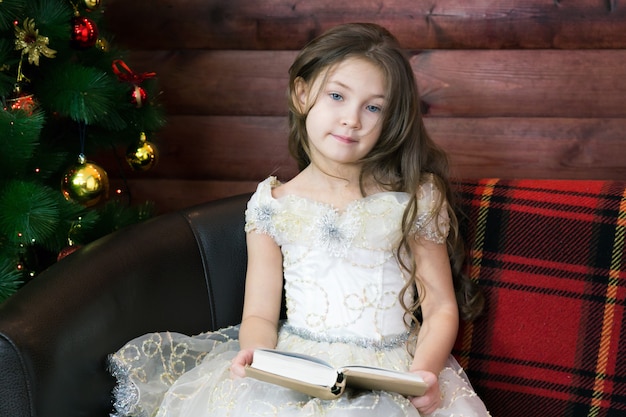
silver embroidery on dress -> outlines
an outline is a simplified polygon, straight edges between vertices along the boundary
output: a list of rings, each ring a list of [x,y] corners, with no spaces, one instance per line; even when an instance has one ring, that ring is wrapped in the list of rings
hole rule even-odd
[[[354,216],[349,216],[342,219],[338,212],[334,210],[326,210],[313,224],[313,233],[316,237],[316,242],[327,250],[329,254],[335,257],[345,257],[352,242],[358,232],[359,224],[358,219]]]
[[[261,205],[254,207],[252,215],[253,219],[252,224],[254,224],[259,232],[264,233],[270,236],[274,237],[276,236],[274,223],[272,219],[274,215],[274,211],[273,207],[269,204],[261,204]]]
[[[350,344],[364,348],[376,350],[384,350],[393,349],[401,346],[407,342],[409,336],[408,332],[395,335],[386,336],[379,340],[362,337],[347,337],[331,336],[326,334],[314,332],[308,329],[291,326],[290,324],[283,324],[282,329],[301,338],[318,342],[329,343],[341,343]]]

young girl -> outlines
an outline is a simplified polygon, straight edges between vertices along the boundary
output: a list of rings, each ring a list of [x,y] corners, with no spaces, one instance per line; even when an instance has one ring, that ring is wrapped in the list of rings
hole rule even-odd
[[[285,184],[272,177],[260,183],[246,210],[248,261],[243,319],[239,327],[190,337],[178,334],[154,334],[135,339],[111,357],[119,381],[116,406],[121,415],[194,417],[211,416],[485,416],[489,414],[450,353],[456,338],[459,316],[472,319],[482,308],[480,293],[459,271],[462,256],[444,153],[428,138],[421,119],[417,89],[410,64],[392,34],[375,24],[348,24],[334,28],[304,47],[290,69],[289,92],[290,149],[302,171]],[[398,394],[378,391],[354,391],[335,400],[320,400],[285,388],[245,377],[245,366],[252,362],[254,349],[264,347],[314,355],[335,365],[364,364],[418,373],[429,384],[425,396],[406,398]],[[279,321],[283,288],[286,296],[288,320]]]

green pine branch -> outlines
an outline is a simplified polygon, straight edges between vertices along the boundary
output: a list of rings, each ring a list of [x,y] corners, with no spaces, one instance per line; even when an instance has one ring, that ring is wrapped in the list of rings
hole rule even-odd
[[[113,77],[100,69],[73,64],[62,63],[58,65],[48,65],[45,75],[45,82],[41,82],[36,90],[36,95],[46,106],[50,111],[55,111],[61,116],[65,116],[78,123],[89,125],[100,124],[108,127],[112,130],[121,130],[127,127],[117,110],[126,90],[125,86]]]
[[[74,5],[68,0],[0,0],[0,302],[36,276],[41,271],[56,261],[57,255],[70,244],[81,246],[107,234],[149,218],[155,213],[151,203],[137,205],[114,199],[89,207],[65,199],[61,191],[61,180],[68,168],[76,165],[78,153],[84,152],[89,160],[94,155],[136,145],[141,132],[146,132],[152,142],[152,134],[165,126],[165,117],[158,100],[160,92],[156,78],[143,80],[141,87],[148,93],[148,101],[138,108],[130,98],[135,85],[119,80],[112,67],[114,61],[127,58],[125,52],[106,42],[110,38],[104,25],[103,13],[106,1],[96,11],[87,11],[83,2],[74,2],[80,15],[93,20],[98,27],[103,47],[97,46],[85,49],[77,49],[71,34]],[[16,33],[24,33],[27,21],[33,23],[35,32],[29,32],[28,43],[36,39],[53,53],[36,55],[38,63],[32,62],[32,50],[16,50]],[[18,80],[21,94],[31,94],[38,105],[33,112],[11,109],[9,104],[14,99]],[[106,169],[120,169],[115,165]]]
[[[31,115],[29,115],[24,112],[16,112],[0,111],[0,118],[0,165],[0,179],[6,179],[18,177],[26,174],[25,169],[29,161],[34,155],[39,144],[40,134],[44,123],[45,117],[43,111],[38,111]]]
[[[0,303],[4,301],[17,291],[24,282],[21,275],[14,262],[12,262],[13,257],[2,252],[2,247],[0,243]]]
[[[9,31],[13,29],[13,22],[20,18],[26,12],[28,1],[26,0],[3,0],[0,9],[0,31]]]

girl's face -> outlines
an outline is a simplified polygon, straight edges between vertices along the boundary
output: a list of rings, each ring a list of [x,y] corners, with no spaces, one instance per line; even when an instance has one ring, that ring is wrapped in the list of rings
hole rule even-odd
[[[315,100],[306,118],[306,124],[312,161],[326,166],[340,164],[355,164],[368,154],[380,137],[386,96],[385,91],[385,78],[380,68],[366,60],[357,58],[348,58],[320,75],[310,86],[303,83],[297,91],[300,104],[305,107],[309,100]]]

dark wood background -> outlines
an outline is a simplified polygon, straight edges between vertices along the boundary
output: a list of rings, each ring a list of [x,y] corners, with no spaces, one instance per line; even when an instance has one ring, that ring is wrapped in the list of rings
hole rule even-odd
[[[328,28],[343,22],[368,21],[382,24],[392,31],[409,51],[426,111],[425,121],[432,137],[448,151],[456,177],[626,179],[626,4],[604,0],[504,0],[496,2],[489,0],[355,0],[347,3],[334,0],[109,0],[102,2],[115,43],[131,51],[127,61],[136,72],[156,71],[168,120],[167,126],[152,137],[161,151],[158,165],[146,173],[126,172],[122,176],[112,164],[109,172],[116,186],[125,175],[135,200],[154,200],[160,213],[251,190],[270,173],[287,180],[297,171],[286,150],[286,88],[288,68],[298,49]]]

